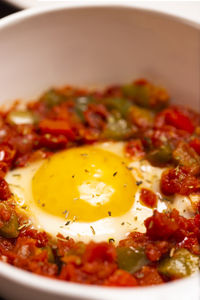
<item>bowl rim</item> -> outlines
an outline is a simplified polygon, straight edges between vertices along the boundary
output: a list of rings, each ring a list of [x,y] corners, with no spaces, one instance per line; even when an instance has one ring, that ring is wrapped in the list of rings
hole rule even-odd
[[[156,300],[155,295],[155,291],[159,291],[163,293],[163,295],[172,291],[180,290],[187,285],[191,292],[197,290],[196,284],[198,279],[198,274],[191,276],[191,277],[159,285],[144,287],[127,288],[111,287],[95,286],[69,282],[49,278],[30,273],[26,271],[3,262],[0,262],[0,276],[8,280],[26,287],[41,291],[42,292],[48,292],[55,295],[77,297],[82,296],[82,299],[93,300],[103,299],[107,300],[111,299],[120,300],[122,296],[137,296]],[[186,18],[159,11],[156,11],[150,8],[145,8],[135,4],[130,0],[118,1],[106,0],[85,0],[84,4],[79,0],[78,1],[74,0],[74,2],[60,4],[55,4],[30,8],[26,10],[15,13],[0,20],[0,30],[17,24],[27,19],[52,12],[56,12],[64,10],[71,10],[91,8],[100,8],[131,9],[138,11],[142,11],[152,15],[160,16],[163,18],[171,19],[188,26],[200,30],[200,17],[199,22],[190,20]]]
[[[24,0],[3,0],[5,1],[19,9],[26,9],[33,8],[37,6],[41,6],[42,7],[48,5],[48,6],[55,5],[59,4],[60,5],[64,4],[66,0],[28,0],[30,1]],[[136,0],[134,4],[136,6],[141,7],[141,3],[142,3],[142,7],[146,6],[148,3],[148,7],[150,5],[149,9],[157,10],[158,11],[162,11],[162,8],[160,7],[155,7],[155,6],[155,2],[157,6],[157,3],[164,5],[168,2],[169,3],[174,3],[174,0],[162,1],[164,0],[153,0],[155,1],[149,0],[143,0],[138,1]],[[67,0],[69,4],[70,2],[70,1],[74,4],[76,1],[80,1],[78,0],[72,0],[74,1],[68,0]],[[181,2],[181,0],[177,0],[179,1],[175,1],[175,3],[179,3]],[[193,18],[193,16],[189,16],[189,15],[185,18]],[[118,1],[119,2],[121,1],[119,0],[112,0],[114,2]],[[198,23],[199,21],[200,23],[200,18],[198,18],[198,21],[196,20]],[[187,2],[187,1],[182,1],[182,2],[188,3]],[[196,0],[192,2],[199,2]],[[173,12],[171,11],[168,13],[170,14]],[[91,3],[95,1],[91,0]],[[178,12],[175,12],[175,16],[177,13]],[[109,0],[110,3],[112,1],[110,0]],[[154,7],[150,7],[153,5]],[[89,2],[89,0],[86,1]]]
[[[150,299],[156,299],[155,291],[160,292],[158,295],[159,297],[164,294],[169,293],[171,294],[176,291],[181,290],[187,286],[190,288],[190,296],[192,296],[192,291],[197,291],[197,287],[196,284],[199,279],[199,275],[197,274],[190,277],[166,283],[160,285],[156,285],[140,287],[108,287],[76,283],[59,280],[41,276],[33,273],[28,272],[3,262],[0,262],[0,274],[6,279],[13,282],[32,289],[38,290],[42,292],[47,292],[53,295],[78,297],[81,295],[83,300],[121,300],[121,296],[132,296],[145,297],[141,299],[146,299],[147,296]],[[200,288],[198,288],[198,289],[200,293]]]
[[[114,7],[120,9],[127,8],[146,12],[150,14],[160,15],[161,17],[179,21],[181,23],[200,30],[200,15],[198,20],[192,20],[188,18],[167,12],[160,11],[150,7],[146,7],[142,6],[138,3],[135,4],[132,0],[123,0],[125,1],[119,0],[85,0],[84,3],[80,0],[72,0],[74,1],[64,2],[61,5],[60,3],[56,4],[53,1],[51,5],[41,6],[35,6],[12,14],[0,19],[0,30],[5,26],[11,26],[19,22],[28,18],[33,17],[37,15],[42,15],[53,11],[57,11],[65,9],[79,9],[104,7],[109,8],[113,8]]]

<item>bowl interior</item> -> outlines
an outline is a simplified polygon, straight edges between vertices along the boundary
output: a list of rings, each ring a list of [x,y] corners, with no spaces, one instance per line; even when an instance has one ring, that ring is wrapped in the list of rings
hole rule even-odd
[[[12,22],[4,22],[0,29],[0,47],[1,51],[0,62],[1,67],[0,72],[0,101],[4,101],[17,98],[27,98],[36,96],[50,86],[62,85],[67,83],[84,86],[101,86],[106,84],[126,82],[139,77],[144,77],[163,85],[168,89],[175,101],[181,104],[189,104],[198,109],[199,91],[199,29],[177,18],[162,15],[143,10],[133,9],[129,7],[108,7],[58,8],[54,10],[35,10],[35,13],[28,13]]]

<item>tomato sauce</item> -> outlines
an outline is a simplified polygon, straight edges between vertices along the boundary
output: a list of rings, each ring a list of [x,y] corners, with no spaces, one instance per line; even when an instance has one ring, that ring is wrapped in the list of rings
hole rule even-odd
[[[146,233],[132,232],[116,246],[113,241],[97,243],[93,242],[86,244],[58,234],[56,242],[47,233],[38,231],[30,227],[26,215],[22,215],[16,212],[9,186],[5,179],[6,173],[13,168],[26,166],[28,162],[33,161],[50,156],[57,151],[98,141],[119,140],[126,142],[125,151],[127,155],[149,160],[154,165],[166,168],[161,175],[160,187],[164,198],[177,194],[188,196],[193,193],[200,194],[200,117],[198,113],[182,106],[170,106],[168,93],[162,87],[157,87],[146,80],[142,79],[126,85],[111,86],[102,91],[98,90],[92,91],[84,89],[79,89],[67,86],[61,89],[53,89],[45,93],[38,99],[27,104],[24,111],[18,110],[16,105],[6,111],[0,111],[0,260],[22,269],[41,275],[62,280],[80,283],[108,286],[128,287],[143,286],[159,284],[190,275],[190,272],[183,274],[173,268],[174,260],[182,259],[181,263],[189,266],[194,264],[200,256],[200,202],[196,206],[196,213],[190,218],[184,218],[176,209],[161,213],[156,210],[152,210],[152,216],[145,220]],[[156,207],[157,197],[152,191],[142,188],[140,201],[150,208]]]

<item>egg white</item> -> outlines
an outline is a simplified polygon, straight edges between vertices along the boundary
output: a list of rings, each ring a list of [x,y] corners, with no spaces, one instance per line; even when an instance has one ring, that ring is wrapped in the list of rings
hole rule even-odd
[[[24,210],[29,217],[33,227],[39,230],[44,230],[54,237],[60,232],[64,237],[68,236],[80,241],[87,242],[93,240],[97,242],[102,241],[107,241],[113,238],[116,244],[122,239],[126,237],[131,231],[145,232],[144,220],[152,215],[153,210],[140,203],[140,192],[141,188],[147,188],[153,191],[158,196],[157,210],[161,212],[164,210],[171,208],[176,208],[184,215],[188,216],[192,213],[191,198],[178,195],[169,201],[164,201],[160,191],[160,181],[161,175],[164,169],[162,168],[151,166],[148,161],[143,159],[133,158],[127,166],[134,177],[140,183],[135,194],[135,200],[130,210],[124,215],[116,217],[109,216],[94,222],[81,222],[74,220],[68,221],[66,212],[63,212],[63,218],[57,217],[47,213],[42,210],[35,204],[32,193],[32,180],[34,175],[39,168],[43,164],[44,160],[29,164],[29,166],[11,171],[7,174],[6,179],[14,196],[15,201],[18,208]],[[95,147],[112,152],[118,155],[120,160],[121,159],[125,158],[124,146],[125,142],[108,142],[95,144]]]

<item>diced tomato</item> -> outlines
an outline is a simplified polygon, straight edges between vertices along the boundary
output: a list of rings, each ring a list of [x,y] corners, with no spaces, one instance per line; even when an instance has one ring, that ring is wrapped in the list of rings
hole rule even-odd
[[[37,149],[38,147],[42,147],[49,148],[50,150],[54,150],[61,149],[65,148],[68,142],[68,140],[66,136],[61,134],[53,134],[48,133],[40,135],[39,141],[37,146],[36,144]]]
[[[145,137],[150,139],[150,140],[155,148],[159,147],[166,143],[171,145],[174,147],[176,147],[179,142],[180,141],[184,140],[185,141],[189,138],[190,134],[188,132],[181,130],[169,125],[162,125],[162,126],[158,128],[154,128],[153,130],[149,130],[145,132]]]
[[[52,152],[50,151],[44,151],[44,149],[41,149],[37,150],[31,153],[29,160],[30,158],[30,162],[33,162],[44,159],[51,156],[52,154]]]
[[[176,209],[174,209],[169,213],[159,213],[158,211],[154,211],[154,215],[146,219],[144,223],[146,228],[146,233],[148,237],[154,240],[170,240],[170,239],[174,240],[174,239],[178,242],[184,241],[183,240],[187,237],[195,237],[199,238],[200,236],[200,230],[197,225],[196,227],[195,220],[196,219],[189,219],[182,217]]]
[[[140,271],[135,274],[136,278],[138,279],[139,285],[144,286],[159,284],[162,284],[164,281],[158,272],[155,267],[145,266]]]
[[[137,281],[135,277],[129,273],[123,270],[119,270],[121,269],[118,270],[113,273],[115,274],[113,274],[106,280],[105,285],[110,286],[127,287],[136,286],[138,285]]]
[[[12,213],[11,209],[7,208],[9,207],[3,204],[0,204],[0,228],[2,224],[3,226],[4,222],[10,221],[9,220],[10,218]]]
[[[144,223],[147,231],[146,232],[149,237],[156,240],[157,239],[165,240],[172,236],[178,231],[179,227],[178,223],[165,214],[160,213],[157,211],[155,211],[153,216],[146,219]]]
[[[70,240],[65,242],[64,243],[71,249],[65,252],[65,256],[62,261],[67,261],[67,265],[63,265],[61,270],[60,279],[76,282],[91,284],[103,284],[107,278],[109,278],[117,268],[117,265],[115,261],[116,254],[115,251],[115,247],[112,245],[104,242],[100,243],[91,242],[84,247],[84,254],[76,254],[76,248],[77,244],[73,244]]]
[[[58,271],[58,268],[56,264],[50,263],[48,261],[48,254],[46,250],[47,249],[38,248],[36,244],[36,240],[27,237],[23,237],[19,236],[17,240],[13,253],[13,259],[12,264],[17,267],[21,268],[34,273],[49,277],[55,277]]]
[[[75,139],[75,135],[71,127],[66,121],[62,120],[58,120],[44,119],[39,124],[40,131],[43,133],[48,133],[54,135],[63,135],[67,137],[68,139],[73,141]]]
[[[108,113],[104,105],[100,104],[92,105],[93,104],[89,105],[88,109],[84,112],[84,116],[86,121],[91,128],[101,129],[105,127],[105,118],[107,117]]]
[[[133,156],[138,157],[143,157],[145,154],[144,149],[142,143],[140,139],[135,139],[137,140],[132,140],[128,142],[127,143],[125,147],[125,152],[129,155],[135,157]]]
[[[0,144],[0,162],[5,162],[3,163],[11,164],[15,156],[16,152],[16,150],[12,147],[11,146],[2,144],[1,146]]]
[[[198,239],[195,237],[188,237],[184,239],[183,242],[181,242],[178,246],[181,248],[185,248],[189,250],[191,252],[197,255],[200,255],[200,246],[198,242]]]
[[[200,156],[200,139],[199,138],[195,138],[191,140],[189,144]]]
[[[146,246],[146,250],[145,252],[148,259],[153,262],[158,261],[159,261],[162,255],[168,253],[171,245],[168,241],[155,241],[157,242],[148,243]]]
[[[189,171],[190,169],[190,174],[195,175],[199,174],[200,172],[200,158],[199,156],[193,148],[185,142],[181,141],[182,142],[179,142],[177,146],[174,150],[172,154],[173,157],[176,162],[181,166],[188,167]]]
[[[111,261],[109,262],[115,261],[116,257],[116,250],[114,246],[105,242],[97,243],[91,242],[87,245],[83,260],[88,262],[97,261]]]
[[[164,171],[162,174],[160,185],[162,193],[169,196],[175,194],[175,193],[183,195],[188,195],[192,193],[200,191],[200,180],[194,176],[190,174],[190,168],[186,167],[177,167],[177,168]]]
[[[48,237],[46,232],[40,232],[34,229],[28,228],[30,227],[26,228],[26,227],[21,231],[20,235],[21,237],[25,237],[30,238],[36,240],[36,246],[39,247],[43,247],[47,246],[48,241]]]
[[[25,153],[27,154],[22,154],[18,156],[15,160],[14,165],[14,167],[22,167],[26,166],[29,161],[30,157],[31,157],[31,153]]]
[[[114,85],[110,87],[105,89],[104,93],[103,91],[103,96],[106,97],[121,97],[122,95],[122,90],[120,85]]]
[[[8,164],[4,162],[0,162],[0,178],[6,177],[5,176],[6,174],[9,169],[9,168]]]
[[[37,138],[36,134],[32,133],[28,133],[30,134],[22,135],[17,135],[11,138],[10,137],[10,142],[15,149],[16,153],[15,159],[16,158],[17,158],[21,155],[27,154],[27,153],[31,152],[37,139]]]
[[[140,79],[138,79],[133,82],[133,84],[139,85],[143,85],[141,86],[145,85],[149,84],[149,83],[146,79],[142,78]]]
[[[57,236],[57,247],[58,251],[57,252],[59,256],[63,256],[71,249],[75,246],[75,241],[71,238],[66,239],[63,235],[59,234]]]
[[[79,282],[83,281],[84,283],[84,278],[82,278],[81,273],[82,272],[78,270],[80,269],[77,269],[75,265],[71,263],[66,264],[68,265],[63,265],[59,276],[60,279],[74,282]]]
[[[191,119],[186,115],[182,112],[176,108],[172,108],[166,110],[164,115],[166,124],[174,126],[175,128],[180,129],[186,131],[190,133],[193,133],[195,128]]]
[[[144,233],[136,232],[131,232],[126,239],[120,240],[119,245],[119,247],[127,247],[140,248],[144,248],[148,242],[148,238]]]
[[[7,200],[11,195],[11,191],[10,191],[8,183],[2,178],[0,178],[0,200]]]
[[[84,128],[86,129],[82,129],[80,132],[81,135],[84,143],[87,144],[91,144],[97,141],[98,141],[98,140],[100,136],[100,131],[98,129],[94,128]]]
[[[157,198],[156,194],[152,191],[145,188],[143,188],[141,189],[140,200],[141,202],[148,207],[152,208],[156,207],[157,203]]]

